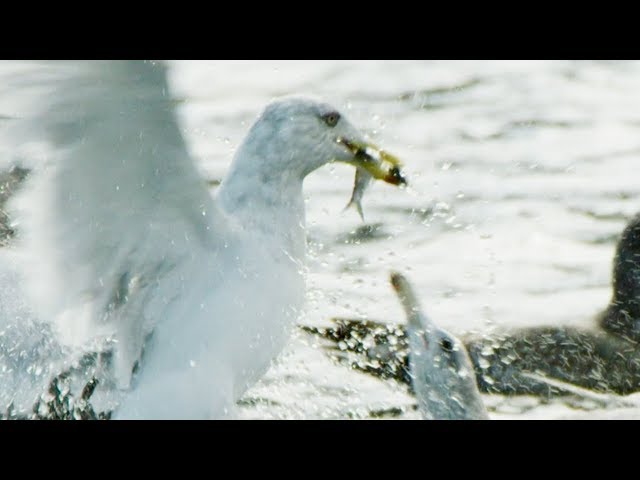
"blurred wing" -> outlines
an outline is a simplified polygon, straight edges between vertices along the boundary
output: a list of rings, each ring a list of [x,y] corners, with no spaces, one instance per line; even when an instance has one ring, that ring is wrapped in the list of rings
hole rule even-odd
[[[147,298],[165,274],[198,249],[212,249],[225,233],[224,222],[189,154],[179,129],[169,93],[164,66],[158,63],[135,61],[106,61],[102,62],[56,62],[22,65],[20,71],[4,81],[0,98],[10,98],[17,119],[8,119],[2,146],[12,145],[14,153],[36,167],[30,184],[14,203],[18,234],[32,263],[27,266],[28,285],[34,296],[40,314],[54,321],[65,342],[79,344],[98,334],[120,333],[120,337],[137,339],[131,349],[138,350],[142,340],[142,310]],[[34,156],[42,161],[33,163]]]

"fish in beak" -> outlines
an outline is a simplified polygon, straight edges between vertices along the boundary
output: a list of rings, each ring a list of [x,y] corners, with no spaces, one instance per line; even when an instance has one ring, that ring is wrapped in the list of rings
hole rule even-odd
[[[361,202],[365,191],[374,179],[382,180],[393,185],[407,185],[406,179],[400,171],[401,163],[396,157],[374,145],[370,143],[362,143],[351,141],[341,137],[337,141],[342,144],[350,150],[354,157],[353,163],[356,168],[356,174],[351,198],[344,210],[354,206],[364,222],[364,216]]]

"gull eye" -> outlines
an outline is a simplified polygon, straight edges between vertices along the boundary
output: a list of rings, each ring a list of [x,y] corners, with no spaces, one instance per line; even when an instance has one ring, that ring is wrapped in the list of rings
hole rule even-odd
[[[446,352],[450,354],[453,350],[453,345],[451,341],[447,338],[443,338],[440,343],[441,348]]]
[[[324,114],[322,117],[323,121],[330,127],[335,127],[338,122],[340,119],[340,114],[336,112],[329,112],[331,113]]]

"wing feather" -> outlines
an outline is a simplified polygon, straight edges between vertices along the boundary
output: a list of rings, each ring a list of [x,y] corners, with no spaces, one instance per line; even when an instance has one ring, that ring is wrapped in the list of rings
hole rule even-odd
[[[123,360],[126,365],[139,353],[143,334],[143,307],[150,290],[165,274],[189,256],[194,248],[214,248],[225,236],[225,223],[190,155],[178,125],[167,83],[166,67],[160,63],[136,61],[103,61],[99,62],[56,62],[22,65],[15,75],[6,80],[0,98],[28,99],[24,104],[13,102],[9,125],[4,129],[3,147],[11,146],[13,155],[36,167],[30,183],[13,202],[12,211],[28,264],[28,285],[40,315],[53,321],[64,342],[81,345],[97,335],[120,334],[120,338],[137,338],[132,344],[120,349],[132,351]]]

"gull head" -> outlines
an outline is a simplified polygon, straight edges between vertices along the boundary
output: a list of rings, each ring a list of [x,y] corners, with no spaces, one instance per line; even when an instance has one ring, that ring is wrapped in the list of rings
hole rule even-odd
[[[382,150],[366,140],[363,134],[358,131],[343,114],[329,104],[306,97],[286,97],[269,103],[252,127],[240,151],[248,157],[262,160],[252,168],[259,170],[263,177],[285,176],[304,177],[321,166],[333,161],[344,162],[364,169],[377,179],[396,185],[406,183],[400,172],[400,162],[392,155]]]
[[[476,379],[472,364],[465,347],[456,337],[435,325],[422,311],[411,285],[403,275],[393,272],[391,276],[391,283],[395,290],[405,311],[408,321],[407,334],[409,342],[409,362],[413,386],[417,397],[421,413],[425,419],[484,419],[488,418],[477,387]]]

